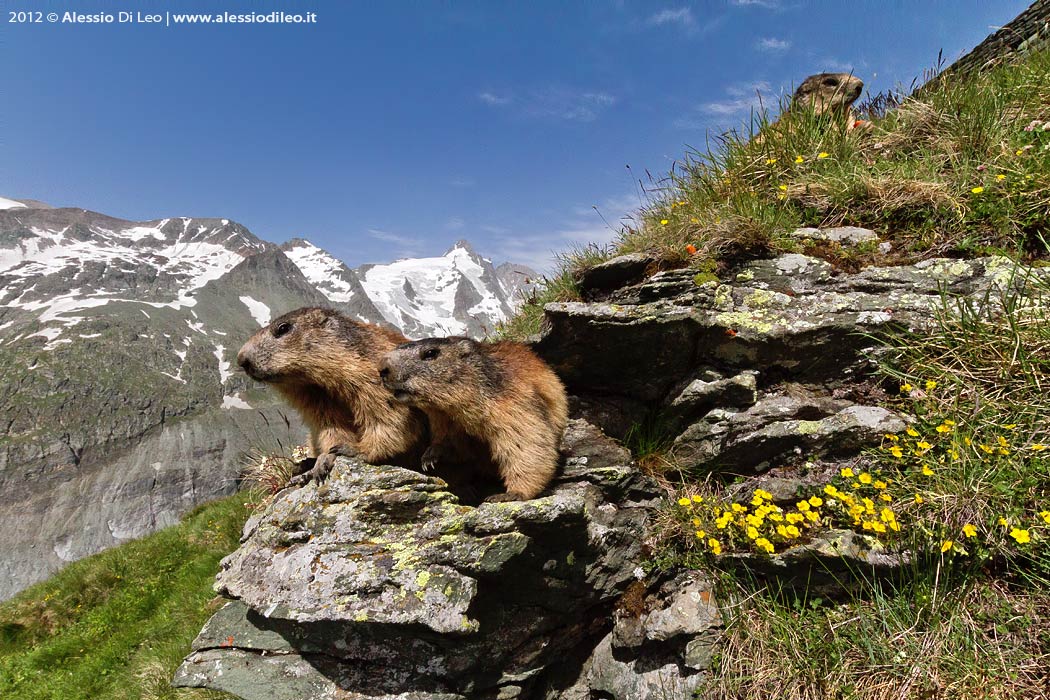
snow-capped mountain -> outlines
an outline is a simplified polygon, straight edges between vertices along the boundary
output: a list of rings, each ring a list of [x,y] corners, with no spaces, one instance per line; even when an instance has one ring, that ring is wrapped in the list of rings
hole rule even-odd
[[[355,314],[366,320],[387,322],[413,338],[454,335],[481,337],[491,333],[500,322],[511,316],[525,294],[535,286],[536,273],[527,268],[508,264],[495,268],[491,262],[477,254],[466,240],[457,241],[444,255],[437,257],[404,259],[383,265],[368,265],[352,270],[323,250],[302,239],[296,239],[281,247],[310,281],[332,301],[355,305]]]
[[[507,316],[536,277],[530,270],[493,265],[460,241],[443,256],[351,269],[322,249],[298,238],[277,247],[230,220],[182,217],[134,223],[81,209],[53,208],[37,201],[0,198],[0,423],[0,531],[19,534],[0,541],[0,560],[11,575],[0,578],[0,599],[45,576],[67,562],[173,522],[188,508],[235,489],[243,453],[298,444],[303,432],[295,416],[281,406],[273,393],[236,371],[235,354],[245,338],[278,314],[305,305],[328,305],[366,321],[391,324],[412,337],[457,333],[481,337]]]

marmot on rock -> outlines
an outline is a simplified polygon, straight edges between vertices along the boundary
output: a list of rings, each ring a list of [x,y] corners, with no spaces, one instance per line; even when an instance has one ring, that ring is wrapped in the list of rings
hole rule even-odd
[[[472,442],[485,446],[501,477],[507,492],[487,499],[491,501],[526,500],[536,497],[548,486],[558,467],[560,441],[567,423],[568,409],[565,388],[553,371],[524,345],[512,342],[482,343],[462,336],[406,343],[389,352],[381,363],[379,373],[384,384],[397,400],[424,410],[430,423],[431,443],[423,457],[423,468],[429,468]]]
[[[284,314],[254,334],[239,351],[237,361],[247,374],[256,380],[271,384],[299,412],[310,431],[310,455],[316,458],[313,468],[293,478],[290,484],[297,485],[327,478],[337,455],[358,457],[369,462],[417,468],[427,435],[425,418],[419,411],[398,401],[383,387],[378,374],[379,363],[383,355],[408,339],[396,331],[359,321],[330,309],[307,307]]]

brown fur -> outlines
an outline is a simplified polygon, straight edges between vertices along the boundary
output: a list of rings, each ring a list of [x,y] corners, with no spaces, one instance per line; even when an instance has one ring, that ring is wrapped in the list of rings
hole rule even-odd
[[[853,121],[852,104],[861,96],[864,83],[858,78],[848,73],[821,73],[809,76],[801,83],[794,94],[789,110],[812,110],[815,114],[834,116]]]
[[[812,111],[816,115],[825,116],[834,124],[839,124],[848,131],[858,128],[863,129],[871,128],[870,122],[857,121],[851,105],[861,96],[864,84],[862,80],[848,73],[820,73],[806,77],[796,90],[788,107],[778,120],[769,125],[767,129],[777,129],[794,114]],[[753,147],[763,144],[766,129],[751,140],[749,145]]]
[[[368,462],[417,467],[427,428],[420,413],[394,400],[379,381],[378,368],[381,357],[407,339],[396,331],[357,321],[329,309],[306,307],[283,315],[255,333],[240,350],[237,363],[254,379],[271,384],[300,414],[310,430],[310,452],[317,459],[314,469],[295,479],[296,483],[325,478],[336,454],[360,457]]]
[[[482,343],[465,338],[430,339],[401,345],[384,358],[380,371],[384,383],[399,400],[422,409],[430,421],[432,443],[424,457],[424,467],[452,453],[469,451],[471,441],[484,445],[506,487],[506,493],[489,500],[524,500],[536,497],[547,487],[557,470],[560,441],[567,422],[567,400],[564,386],[551,369],[522,344],[512,342]]]

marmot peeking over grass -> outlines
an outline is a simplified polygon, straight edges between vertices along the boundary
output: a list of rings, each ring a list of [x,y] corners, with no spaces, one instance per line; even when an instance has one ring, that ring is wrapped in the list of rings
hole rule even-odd
[[[812,110],[816,115],[825,115],[842,120],[848,130],[865,123],[855,120],[852,105],[861,95],[864,84],[862,80],[849,73],[822,73],[808,76],[795,91],[788,112]]]
[[[557,471],[560,441],[567,423],[568,408],[564,386],[551,369],[525,346],[514,342],[480,343],[463,336],[406,343],[389,352],[379,366],[381,379],[397,400],[422,409],[430,420],[431,444],[423,458],[423,467],[428,468],[455,452],[472,439],[487,448],[506,488],[506,493],[491,497],[490,501],[525,500],[537,497],[547,486]]]
[[[272,385],[298,411],[309,428],[311,456],[316,457],[313,468],[291,479],[291,486],[327,478],[337,455],[354,456],[372,463],[387,463],[416,469],[426,436],[425,420],[419,411],[395,400],[382,385],[377,371],[383,355],[408,339],[396,331],[357,321],[330,309],[307,307],[284,314],[254,334],[238,352],[238,363],[252,378]]]

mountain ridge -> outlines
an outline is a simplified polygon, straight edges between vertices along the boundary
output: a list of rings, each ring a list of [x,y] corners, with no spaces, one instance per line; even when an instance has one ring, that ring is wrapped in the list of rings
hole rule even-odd
[[[0,600],[48,575],[63,564],[170,523],[189,508],[236,489],[242,453],[265,445],[277,450],[301,442],[305,430],[272,393],[233,370],[239,344],[275,316],[301,306],[329,306],[361,320],[395,326],[411,337],[460,333],[481,337],[511,313],[517,288],[501,280],[493,264],[463,246],[453,245],[448,256],[350,268],[326,251],[298,238],[279,245],[257,238],[248,228],[229,219],[180,217],[130,221],[80,208],[54,208],[34,201],[0,198],[0,420],[6,428],[0,435],[0,527],[21,534],[0,544],[0,557],[13,573],[0,583]],[[404,281],[414,293],[390,299],[382,282],[403,271],[412,271]]]

